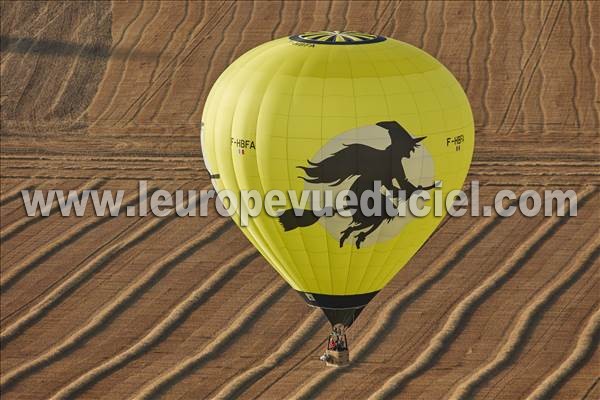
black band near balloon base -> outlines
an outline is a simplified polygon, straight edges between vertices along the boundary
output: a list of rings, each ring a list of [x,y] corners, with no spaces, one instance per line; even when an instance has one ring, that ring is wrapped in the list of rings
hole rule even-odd
[[[297,291],[307,303],[311,306],[326,309],[342,309],[361,308],[367,305],[375,296],[379,291],[362,294],[350,295],[329,295]]]
[[[350,327],[367,304],[374,298],[378,291],[363,294],[353,295],[329,295],[304,292],[298,291],[301,296],[310,306],[314,307],[321,308],[332,325],[342,324],[346,327]]]

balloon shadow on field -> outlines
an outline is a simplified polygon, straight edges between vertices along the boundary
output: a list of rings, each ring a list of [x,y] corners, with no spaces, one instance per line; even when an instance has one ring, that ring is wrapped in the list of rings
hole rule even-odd
[[[142,50],[124,49],[115,49],[108,45],[102,44],[86,44],[60,40],[9,36],[3,34],[0,38],[0,53],[34,54],[48,56],[78,56],[88,58],[109,58],[113,57],[118,58],[156,58],[160,54],[156,52],[147,52]]]

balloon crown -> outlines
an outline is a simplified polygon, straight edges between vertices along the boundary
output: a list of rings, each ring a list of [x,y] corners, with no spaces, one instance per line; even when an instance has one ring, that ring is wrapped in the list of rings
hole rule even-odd
[[[317,31],[315,32],[309,32],[290,36],[289,39],[299,42],[316,44],[339,45],[346,45],[367,44],[381,42],[387,39],[383,36],[375,35],[357,32],[355,31]]]

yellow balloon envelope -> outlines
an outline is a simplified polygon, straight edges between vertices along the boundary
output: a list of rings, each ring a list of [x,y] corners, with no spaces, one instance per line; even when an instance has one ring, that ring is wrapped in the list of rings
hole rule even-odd
[[[355,32],[322,32],[302,34],[274,40],[250,50],[227,68],[215,83],[206,102],[202,122],[202,152],[214,186],[219,192],[226,189],[240,196],[241,191],[256,191],[263,196],[274,190],[296,193],[299,200],[303,191],[332,191],[334,197],[347,189],[362,194],[377,181],[385,189],[404,189],[409,196],[419,191],[441,191],[444,198],[448,192],[462,187],[470,165],[474,146],[474,124],[468,100],[459,83],[441,63],[420,49],[394,39]],[[242,231],[272,266],[310,305],[322,308],[332,323],[349,326],[364,307],[416,253],[444,218],[431,213],[425,216],[370,217],[361,212],[350,218],[336,213],[319,217],[313,213],[295,214],[299,208],[312,209],[311,204],[299,207],[287,197],[279,207],[279,217],[262,213],[241,226]],[[374,195],[374,203],[387,203],[380,193]],[[240,225],[240,212],[232,217]],[[441,188],[433,188],[435,182],[441,182]]]

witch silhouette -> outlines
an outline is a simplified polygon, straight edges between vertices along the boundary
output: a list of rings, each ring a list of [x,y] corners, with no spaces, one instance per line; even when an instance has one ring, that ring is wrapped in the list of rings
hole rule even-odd
[[[362,194],[368,190],[373,192],[376,182],[392,191],[392,198],[397,199],[400,190],[404,191],[406,200],[418,190],[431,190],[435,185],[424,187],[414,185],[408,180],[401,159],[410,157],[425,137],[413,138],[397,121],[383,121],[375,124],[387,130],[391,141],[390,145],[382,150],[358,143],[346,145],[340,150],[319,162],[315,163],[308,161],[309,166],[298,166],[305,171],[306,177],[299,177],[309,183],[336,186],[349,179],[356,177],[349,189],[360,199]],[[357,205],[347,209],[355,209],[351,222],[346,229],[341,232],[339,243],[341,248],[352,232],[357,232],[355,244],[358,249],[366,238],[371,234],[385,221],[390,222],[394,217],[384,212],[379,215],[365,215]],[[312,225],[320,219],[322,215],[317,215],[309,210],[292,209],[285,210],[278,218],[285,231]],[[387,210],[396,207],[388,196],[382,194],[374,199],[379,202],[380,210]]]

